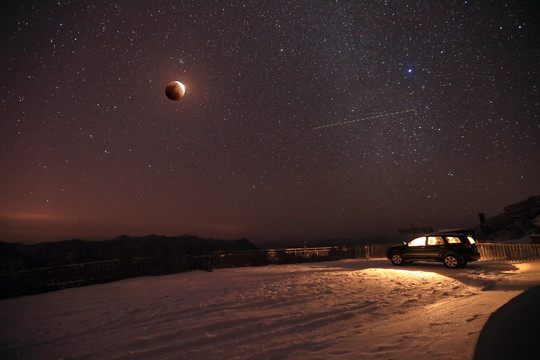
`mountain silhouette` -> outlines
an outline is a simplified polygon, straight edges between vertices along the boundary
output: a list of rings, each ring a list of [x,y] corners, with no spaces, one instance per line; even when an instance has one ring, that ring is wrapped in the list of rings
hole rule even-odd
[[[56,266],[118,259],[124,261],[139,258],[153,258],[186,255],[202,255],[217,251],[246,250],[255,250],[259,248],[246,239],[232,240],[207,239],[189,235],[171,237],[155,235],[149,235],[142,237],[133,237],[122,235],[110,240],[100,241],[88,241],[77,239],[55,242],[28,244],[0,242],[0,272],[4,273],[43,267]]]

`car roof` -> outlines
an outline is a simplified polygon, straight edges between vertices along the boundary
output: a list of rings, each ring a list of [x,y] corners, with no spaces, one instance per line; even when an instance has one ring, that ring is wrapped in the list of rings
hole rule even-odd
[[[466,234],[460,233],[428,233],[430,234],[421,235],[426,237],[433,236],[457,236],[455,237],[462,236],[471,236]]]

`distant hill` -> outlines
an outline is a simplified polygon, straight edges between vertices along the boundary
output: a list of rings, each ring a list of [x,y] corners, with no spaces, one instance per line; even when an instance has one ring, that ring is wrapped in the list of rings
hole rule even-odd
[[[36,268],[118,259],[127,260],[138,258],[161,257],[190,254],[195,255],[207,254],[213,251],[246,250],[254,250],[259,248],[246,239],[232,240],[205,239],[189,235],[174,237],[170,237],[154,235],[150,235],[142,237],[121,236],[107,241],[86,241],[78,239],[56,242],[32,244],[10,243],[0,242],[0,273],[11,272]]]
[[[504,207],[504,212],[487,220],[484,226],[479,225],[475,229],[476,234],[483,234],[484,240],[503,241],[523,238],[531,234],[540,233],[540,196],[532,196],[527,199],[518,203]]]

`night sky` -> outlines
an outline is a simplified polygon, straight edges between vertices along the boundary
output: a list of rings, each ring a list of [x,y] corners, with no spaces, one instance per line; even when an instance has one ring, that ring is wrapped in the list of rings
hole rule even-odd
[[[504,207],[540,193],[540,75],[540,4],[536,1],[139,1],[2,1],[0,129],[0,240],[32,242],[72,239],[107,239],[120,235],[194,235],[226,239],[247,238],[255,243],[273,240],[303,240],[397,235],[397,228],[414,225],[438,228],[473,227],[482,211],[488,218],[502,212]],[[165,86],[174,79],[183,82],[187,92],[181,100],[171,101],[165,95]]]

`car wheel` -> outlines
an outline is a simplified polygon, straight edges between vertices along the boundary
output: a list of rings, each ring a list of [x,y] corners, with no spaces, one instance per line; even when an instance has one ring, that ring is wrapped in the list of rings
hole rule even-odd
[[[444,265],[449,268],[458,268],[460,264],[460,262],[456,254],[449,254],[445,256],[443,260]]]
[[[403,264],[404,261],[401,255],[397,253],[393,254],[392,253],[391,259],[390,259],[393,264],[398,266]]]

